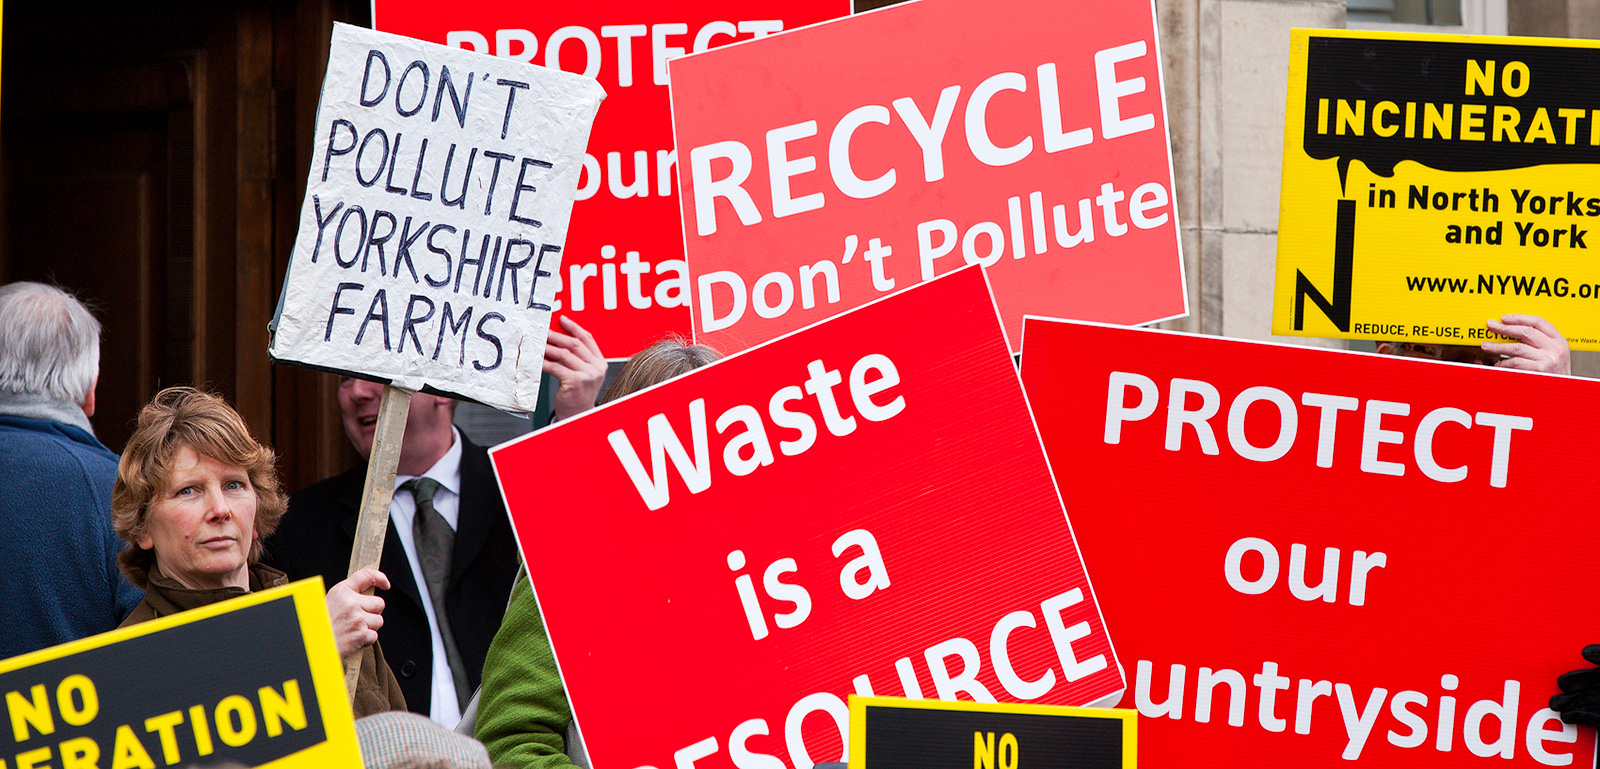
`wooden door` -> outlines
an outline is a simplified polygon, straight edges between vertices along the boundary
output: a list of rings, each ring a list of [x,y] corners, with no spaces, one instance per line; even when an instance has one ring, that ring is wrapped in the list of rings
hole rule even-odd
[[[94,306],[104,328],[96,430],[103,442],[120,451],[138,409],[161,387],[185,383],[217,390],[233,402],[258,436],[278,448],[286,487],[294,489],[344,468],[353,457],[339,432],[331,382],[324,376],[272,367],[266,356],[266,329],[290,251],[311,145],[309,136],[333,21],[364,22],[366,3],[353,0],[249,0],[238,2],[165,2],[88,6],[41,0],[6,1],[0,67],[0,282],[43,279],[71,290]]]

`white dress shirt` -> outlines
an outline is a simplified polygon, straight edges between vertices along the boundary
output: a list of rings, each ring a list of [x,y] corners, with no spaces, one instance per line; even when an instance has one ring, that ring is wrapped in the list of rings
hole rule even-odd
[[[398,537],[402,545],[428,620],[432,647],[432,677],[430,719],[447,729],[453,729],[461,719],[461,704],[458,699],[430,593],[419,562],[414,537],[415,500],[409,492],[399,491],[401,484],[417,476],[397,475],[390,513]],[[461,481],[460,466],[462,442],[459,432],[452,427],[452,447],[423,475],[436,481],[441,485],[433,500],[435,509],[454,531],[458,527]],[[393,581],[397,575],[389,575]]]

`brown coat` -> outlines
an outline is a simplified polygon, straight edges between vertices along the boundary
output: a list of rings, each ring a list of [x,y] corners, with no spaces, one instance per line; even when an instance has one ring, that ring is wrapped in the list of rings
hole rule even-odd
[[[126,627],[258,591],[287,584],[289,580],[283,573],[265,565],[254,564],[249,567],[249,591],[236,587],[197,590],[186,588],[161,573],[158,564],[151,568],[144,599],[120,625]],[[356,718],[392,710],[406,711],[405,700],[397,680],[383,657],[381,646],[376,644],[361,650],[361,666],[357,682],[357,689],[352,706]]]

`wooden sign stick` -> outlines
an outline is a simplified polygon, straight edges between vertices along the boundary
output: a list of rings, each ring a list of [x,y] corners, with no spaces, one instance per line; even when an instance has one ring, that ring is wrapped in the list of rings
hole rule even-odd
[[[384,388],[370,454],[359,516],[348,574],[352,574],[364,568],[376,568],[379,564],[389,521],[391,503],[412,391],[389,385]],[[353,702],[362,656],[371,652],[364,648],[343,660],[347,691]]]

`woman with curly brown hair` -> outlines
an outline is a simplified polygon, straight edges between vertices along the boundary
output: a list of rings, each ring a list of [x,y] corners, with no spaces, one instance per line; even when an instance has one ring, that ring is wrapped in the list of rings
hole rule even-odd
[[[146,591],[145,599],[123,622],[124,627],[287,583],[284,574],[259,563],[263,541],[276,527],[288,504],[277,480],[274,452],[254,440],[241,417],[219,397],[186,386],[163,389],[139,414],[136,429],[123,452],[113,490],[112,528],[130,545],[118,559],[130,582]],[[388,588],[388,580],[377,570],[364,570],[332,587],[326,599],[340,656],[362,655],[361,673],[353,706],[357,717],[405,707],[403,695],[376,642],[384,600],[361,594],[372,586]]]

